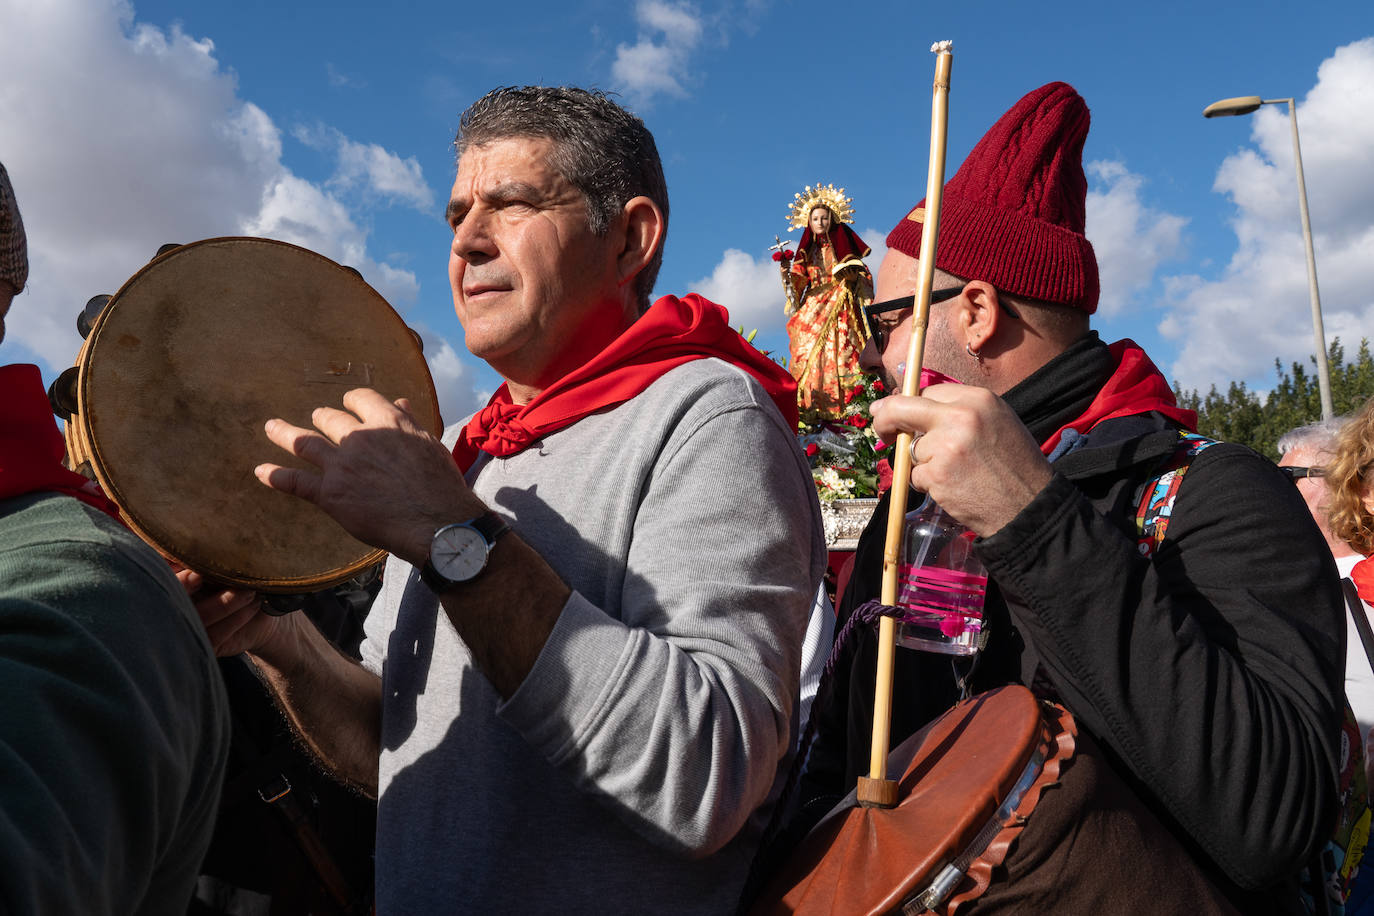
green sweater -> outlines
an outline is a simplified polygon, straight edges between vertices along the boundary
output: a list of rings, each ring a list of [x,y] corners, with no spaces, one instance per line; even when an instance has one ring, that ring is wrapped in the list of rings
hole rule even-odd
[[[184,912],[212,832],[229,737],[227,701],[207,638],[182,588],[162,558],[112,519],[68,496],[37,493],[0,501],[0,913],[146,914]]]

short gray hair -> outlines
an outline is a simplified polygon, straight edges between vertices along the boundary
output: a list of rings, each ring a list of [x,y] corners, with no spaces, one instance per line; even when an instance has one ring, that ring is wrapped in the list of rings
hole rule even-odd
[[[1349,417],[1337,417],[1327,420],[1323,420],[1297,427],[1284,434],[1278,439],[1275,447],[1280,457],[1295,448],[1310,448],[1318,452],[1335,453],[1338,435]]]
[[[466,150],[502,140],[526,137],[542,137],[553,141],[555,148],[551,163],[561,176],[581,192],[586,202],[590,229],[602,236],[629,200],[640,195],[650,198],[663,214],[665,237],[669,210],[665,177],[654,139],[641,120],[599,91],[570,87],[525,86],[496,88],[472,104],[462,115],[454,146],[460,159]],[[663,259],[662,239],[658,249],[634,283],[641,311],[646,308]]]

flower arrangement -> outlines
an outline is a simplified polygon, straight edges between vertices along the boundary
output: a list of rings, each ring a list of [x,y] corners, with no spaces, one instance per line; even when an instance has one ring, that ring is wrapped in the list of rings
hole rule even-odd
[[[799,427],[799,439],[810,463],[820,499],[825,502],[848,498],[874,498],[891,483],[891,466],[883,454],[887,446],[880,450],[878,437],[871,425],[869,404],[887,394],[884,383],[875,376],[863,375],[845,389],[843,411],[838,417],[826,416],[817,411],[803,411]]]

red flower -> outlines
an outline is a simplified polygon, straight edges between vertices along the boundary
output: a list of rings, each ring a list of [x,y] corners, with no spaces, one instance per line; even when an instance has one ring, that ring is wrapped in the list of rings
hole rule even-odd
[[[805,449],[805,453],[808,458],[814,457],[819,451],[818,447],[814,442],[806,445]]]
[[[772,256],[772,259],[776,262],[782,261],[782,253],[775,251]]]
[[[787,249],[782,252],[782,258],[785,260],[792,260],[794,257],[794,253],[792,249]]]
[[[847,418],[846,423],[851,426],[857,429],[863,429],[868,425],[869,421],[862,415],[857,414]]]
[[[885,392],[885,387],[883,383],[880,379],[875,379],[872,383],[873,387],[876,392],[881,393]]]

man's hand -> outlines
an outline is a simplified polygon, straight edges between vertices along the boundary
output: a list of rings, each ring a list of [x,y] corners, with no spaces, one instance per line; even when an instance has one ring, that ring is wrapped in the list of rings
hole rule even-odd
[[[291,625],[284,617],[276,617],[264,614],[262,596],[252,590],[223,588],[212,585],[200,574],[173,562],[175,574],[190,598],[199,616],[216,655],[222,657],[234,656],[247,651],[257,651],[281,637],[282,631]]]
[[[876,431],[884,441],[894,441],[901,431],[917,436],[913,449],[912,486],[929,494],[945,511],[980,536],[991,536],[1014,518],[1049,483],[1053,472],[1028,430],[1005,402],[987,389],[957,384],[943,384],[928,386],[919,397],[891,396],[870,405]]]
[[[356,538],[419,566],[427,559],[431,537],[439,526],[479,515],[485,508],[467,486],[447,449],[417,422],[404,399],[393,403],[372,389],[353,389],[344,396],[345,411],[321,406],[313,412],[312,421],[318,431],[299,428],[279,419],[268,420],[265,428],[270,441],[317,467],[319,472],[267,463],[258,466],[254,473],[265,485],[316,504]]]

